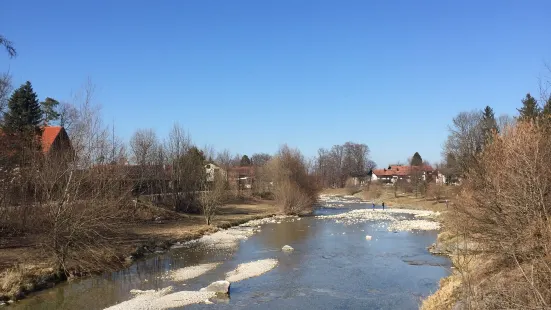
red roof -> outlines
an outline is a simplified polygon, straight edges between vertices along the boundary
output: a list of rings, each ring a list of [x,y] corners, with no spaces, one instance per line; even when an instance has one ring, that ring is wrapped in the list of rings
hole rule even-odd
[[[416,166],[414,166],[390,165],[389,169],[377,169],[373,170],[373,174],[374,174],[379,177],[382,176],[406,176],[410,175],[413,171],[419,171],[419,170],[427,172],[435,170],[429,165],[425,165],[420,167]]]
[[[50,126],[42,128],[42,130],[41,143],[43,152],[48,153],[51,147],[60,133],[63,129],[63,127],[57,126]],[[0,136],[4,135],[3,134],[1,128],[0,131]]]
[[[62,129],[62,127],[58,126],[49,126],[43,128],[42,137],[41,141],[42,147],[44,153],[48,153],[52,145]]]

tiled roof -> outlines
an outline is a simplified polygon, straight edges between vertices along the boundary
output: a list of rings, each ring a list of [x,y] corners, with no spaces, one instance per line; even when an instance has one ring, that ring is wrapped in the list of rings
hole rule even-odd
[[[416,166],[414,166],[390,165],[389,169],[377,169],[373,170],[373,174],[374,174],[379,177],[384,176],[407,176],[411,174],[412,172],[417,171],[422,171],[427,172],[435,170],[429,165],[425,165],[420,167]]]
[[[42,137],[41,141],[42,147],[44,153],[48,153],[52,145],[59,134],[63,128],[59,126],[49,126],[43,128]]]
[[[49,126],[42,128],[41,145],[44,153],[48,153],[51,147],[60,133],[63,129],[63,127],[57,126]],[[0,136],[3,134],[0,128]]]

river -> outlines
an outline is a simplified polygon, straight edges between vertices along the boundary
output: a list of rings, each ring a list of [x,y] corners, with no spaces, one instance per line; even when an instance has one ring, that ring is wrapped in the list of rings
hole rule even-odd
[[[426,248],[436,240],[437,231],[390,232],[378,221],[345,225],[332,220],[305,217],[300,220],[282,220],[280,224],[272,223],[263,225],[261,230],[246,240],[241,241],[237,248],[225,250],[214,250],[203,247],[199,244],[177,249],[140,260],[125,270],[68,282],[35,294],[9,307],[15,309],[103,309],[131,298],[130,289],[149,290],[173,286],[175,290],[198,290],[217,280],[224,279],[224,275],[241,263],[268,258],[278,259],[279,263],[276,268],[260,276],[231,284],[230,298],[218,300],[213,304],[199,304],[187,306],[186,309],[411,309],[417,309],[422,299],[437,290],[439,280],[449,274],[450,264],[448,259],[430,254]],[[224,262],[219,267],[183,284],[173,282],[168,275],[172,270],[207,262]],[[354,203],[342,208],[321,208],[315,211],[316,215],[338,214],[352,209],[365,208],[366,204]],[[295,250],[289,253],[281,251],[283,245],[291,245]],[[372,236],[372,240],[366,240],[366,235]]]

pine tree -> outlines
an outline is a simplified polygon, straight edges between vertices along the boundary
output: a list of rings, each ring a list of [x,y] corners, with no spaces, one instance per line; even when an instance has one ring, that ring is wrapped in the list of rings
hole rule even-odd
[[[4,115],[4,119],[3,130],[9,133],[22,132],[36,133],[40,131],[40,126],[43,119],[43,114],[36,94],[33,90],[31,83],[28,81],[17,89],[14,92],[8,102],[8,111]]]
[[[59,104],[57,100],[47,97],[44,102],[40,102],[41,108],[44,118],[44,124],[47,125],[52,121],[57,120],[60,118],[60,113],[58,113],[56,109]]]
[[[420,166],[424,163],[423,162],[422,158],[418,152],[416,152],[413,156],[410,164],[413,166]]]
[[[541,110],[538,104],[537,100],[528,93],[524,99],[522,101],[523,106],[519,109],[517,109],[519,112],[519,119],[524,120],[535,120],[540,116],[541,112]]]
[[[251,161],[247,155],[243,155],[240,162],[240,166],[249,166],[251,165]]]
[[[483,112],[482,119],[482,131],[485,138],[485,142],[486,142],[490,139],[494,132],[498,132],[498,128],[493,109],[491,107],[487,106],[486,107]]]

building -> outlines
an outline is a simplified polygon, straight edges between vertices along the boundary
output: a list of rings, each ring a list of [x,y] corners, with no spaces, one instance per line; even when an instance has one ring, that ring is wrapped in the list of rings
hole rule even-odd
[[[66,152],[71,152],[68,154],[74,155],[74,151],[68,135],[64,128],[60,126],[47,126],[42,128],[40,139],[41,148],[44,155],[67,154]],[[8,143],[4,146],[9,148],[9,137],[4,136],[4,135],[0,130],[0,137],[8,138]],[[16,139],[17,137],[15,134],[12,138]]]
[[[255,181],[255,168],[251,166],[243,166],[237,167],[229,168],[227,172],[227,177],[230,187],[235,188],[240,190],[245,189],[252,189],[253,185]]]
[[[223,178],[227,178],[227,172],[222,168],[213,163],[209,163],[205,165],[206,181],[209,182],[213,182],[215,178],[216,175],[220,174]]]
[[[72,146],[68,135],[64,128],[60,126],[48,126],[43,128],[42,132],[41,143],[42,149],[44,154],[50,155],[54,154],[58,154],[62,152],[67,151],[73,152]]]
[[[401,180],[410,182],[412,176],[416,175],[424,181],[431,180],[433,179],[434,169],[430,165],[416,166],[391,165],[387,168],[383,169],[375,169],[371,171],[371,181],[378,181],[384,183],[394,183]]]

